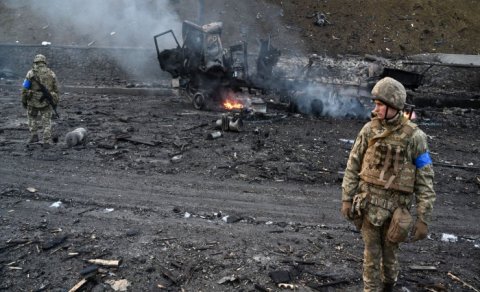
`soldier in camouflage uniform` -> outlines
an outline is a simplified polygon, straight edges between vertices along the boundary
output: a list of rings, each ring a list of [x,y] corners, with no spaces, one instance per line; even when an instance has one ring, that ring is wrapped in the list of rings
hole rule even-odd
[[[404,115],[406,92],[402,84],[387,76],[375,85],[372,91],[375,108],[372,113],[373,118],[362,128],[355,141],[349,157],[342,185],[342,215],[349,220],[353,220],[360,229],[365,246],[363,270],[364,291],[392,291],[399,273],[397,254],[400,241],[405,241],[411,228],[412,241],[426,238],[432,210],[436,195],[433,189],[434,174],[425,133],[421,130]],[[398,242],[391,242],[389,235],[393,216],[396,210],[404,210],[411,221],[404,231],[405,237]],[[415,198],[417,220],[414,225],[408,211],[412,205]]]
[[[39,82],[47,88],[51,94],[55,105],[59,102],[59,95],[56,76],[51,69],[47,67],[45,55],[37,54],[34,59],[32,69],[29,70],[23,83],[22,94],[22,104],[25,109],[27,109],[28,122],[30,134],[29,143],[34,143],[39,141],[38,133],[39,127],[43,127],[43,141],[44,145],[50,145],[52,142],[51,124],[52,108],[48,103],[44,97],[42,100],[42,91],[41,93]]]

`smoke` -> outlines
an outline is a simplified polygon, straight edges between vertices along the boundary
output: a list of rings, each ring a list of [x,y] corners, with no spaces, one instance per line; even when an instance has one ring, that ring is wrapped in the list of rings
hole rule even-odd
[[[67,1],[59,0],[25,1],[18,2],[9,0],[4,4],[8,7],[22,10],[25,17],[34,16],[38,27],[32,27],[33,32],[46,33],[43,38],[50,38],[42,41],[48,41],[55,45],[64,45],[120,47],[152,47],[152,36],[160,32],[171,29],[179,33],[181,26],[181,22],[167,0],[138,0],[134,1],[122,0],[71,0]],[[168,40],[164,46],[174,46],[173,40]],[[30,20],[19,18],[18,21],[27,22]]]
[[[294,109],[302,113],[317,116],[346,117],[364,118],[369,116],[369,111],[358,99],[359,95],[358,86],[343,86],[341,82],[347,80],[359,85],[357,77],[360,70],[358,63],[341,63],[330,60],[322,59],[315,67],[321,67],[312,69],[308,77],[302,71],[309,62],[301,32],[296,28],[295,24],[286,22],[284,1],[277,1],[278,5],[274,4],[269,1],[258,1],[252,6],[250,1],[231,1],[201,0],[206,2],[209,8],[205,12],[205,22],[220,21],[224,22],[222,38],[223,44],[227,46],[242,41],[247,41],[249,53],[258,56],[254,49],[259,48],[259,40],[271,38],[271,45],[281,51],[281,60],[273,69],[273,77],[268,80],[262,80],[261,84],[277,90],[295,92],[295,94],[291,99]],[[256,75],[255,64],[249,61],[249,75]],[[224,13],[226,10],[235,12],[235,21],[226,18],[232,14]]]
[[[182,0],[182,2],[191,2],[191,8],[197,13],[189,16],[193,22],[201,21],[200,25],[213,22],[221,21],[223,24],[222,42],[226,46],[237,44],[242,41],[248,43],[249,52],[254,54],[258,47],[260,39],[266,39],[270,36],[274,47],[276,47],[289,54],[293,51],[297,52],[301,52],[303,48],[303,43],[298,31],[291,31],[290,26],[285,23],[283,2],[281,0],[278,5],[268,1],[254,1],[210,0]]]
[[[291,99],[292,109],[304,114],[316,116],[328,116],[336,118],[345,117],[364,119],[368,117],[370,111],[360,101],[356,92],[351,88],[346,87],[343,85],[336,85],[318,84],[319,83],[309,85],[303,90],[296,93]]]
[[[127,48],[146,49],[145,54],[135,54],[136,58],[127,58],[111,51],[110,60],[115,60],[118,67],[139,79],[144,79],[152,62],[156,62],[153,35],[172,29],[178,37],[181,32],[181,21],[168,0],[137,0],[133,1],[125,0],[65,0],[19,1],[7,0],[1,4],[17,12],[12,27],[18,31],[20,43],[29,44],[33,42],[38,45],[43,42],[47,42],[54,46],[69,46],[109,48]],[[169,34],[159,39],[159,50],[177,47],[173,37]],[[76,55],[71,55],[70,59],[75,62],[86,62]],[[132,73],[131,68],[141,68]]]

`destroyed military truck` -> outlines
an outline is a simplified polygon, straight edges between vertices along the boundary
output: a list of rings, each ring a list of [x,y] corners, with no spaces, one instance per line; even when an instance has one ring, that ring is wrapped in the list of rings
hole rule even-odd
[[[226,99],[229,92],[237,92],[255,89],[266,90],[272,76],[272,70],[280,56],[280,52],[271,46],[270,39],[260,41],[260,52],[256,61],[256,71],[253,77],[249,74],[247,43],[243,42],[224,49],[221,39],[222,27],[222,22],[215,22],[201,26],[189,21],[184,21],[182,27],[182,46],[178,40],[173,31],[169,30],[154,36],[154,40],[156,48],[158,61],[162,70],[170,73],[181,93],[188,98],[196,109],[203,109],[208,103],[219,104]],[[169,34],[172,35],[178,47],[160,51],[158,39]]]

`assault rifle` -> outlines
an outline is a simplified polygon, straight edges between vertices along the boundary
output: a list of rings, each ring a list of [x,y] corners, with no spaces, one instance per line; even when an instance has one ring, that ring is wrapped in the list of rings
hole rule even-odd
[[[31,79],[34,81],[38,84],[42,93],[42,97],[40,98],[40,102],[46,100],[49,105],[51,106],[56,117],[56,118],[60,118],[60,117],[56,109],[57,107],[54,101],[53,97],[48,89],[40,82],[36,76],[35,76]]]

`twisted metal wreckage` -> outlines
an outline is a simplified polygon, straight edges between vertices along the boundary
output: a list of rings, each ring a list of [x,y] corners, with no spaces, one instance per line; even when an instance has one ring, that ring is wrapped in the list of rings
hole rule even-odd
[[[256,73],[253,77],[249,72],[247,42],[242,42],[224,49],[221,39],[222,23],[216,22],[200,26],[189,21],[184,21],[182,29],[183,45],[179,43],[173,31],[169,30],[154,36],[158,59],[161,69],[169,73],[178,83],[174,84],[193,104],[196,109],[202,109],[211,105],[211,101],[215,104],[224,103],[228,107],[230,102],[230,107],[235,108],[236,105],[231,104],[233,95],[240,97],[242,90],[248,88],[249,92],[255,89],[266,91],[271,88],[270,83],[272,79],[272,70],[280,57],[280,51],[272,47],[269,39],[260,41],[260,52],[256,62]],[[178,46],[176,48],[160,51],[158,44],[158,38],[170,33]]]
[[[396,68],[384,67],[374,75],[369,74],[361,83],[350,84],[345,79],[340,82],[320,81],[313,67],[324,59],[313,54],[297,75],[293,77],[287,77],[285,72],[273,72],[279,67],[280,51],[272,46],[270,37],[259,41],[260,46],[254,69],[250,71],[249,64],[248,44],[244,41],[224,49],[221,39],[223,22],[215,22],[201,26],[189,21],[185,20],[182,27],[183,44],[180,44],[172,29],[153,36],[161,69],[171,74],[173,80],[172,85],[178,88],[181,94],[189,99],[196,109],[215,108],[219,106],[228,110],[243,109],[265,113],[266,105],[262,98],[257,97],[267,94],[275,95],[287,103],[290,110],[317,115],[342,116],[349,115],[362,118],[368,116],[369,112],[365,105],[365,100],[376,81],[386,76],[392,77],[400,81],[408,90],[414,90],[422,85],[425,73],[431,68],[432,64],[420,73],[408,71]],[[178,47],[160,51],[158,38],[170,34],[172,35]],[[368,61],[378,62],[374,56],[365,56]]]

